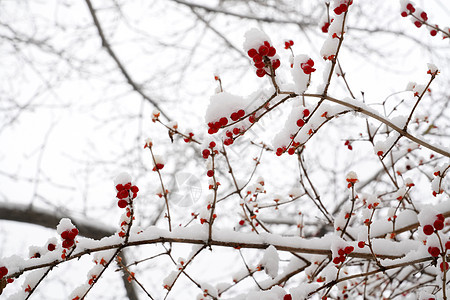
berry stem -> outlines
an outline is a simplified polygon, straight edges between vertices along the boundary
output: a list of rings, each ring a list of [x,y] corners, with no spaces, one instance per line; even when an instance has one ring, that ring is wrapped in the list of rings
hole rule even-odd
[[[382,266],[377,256],[373,250],[373,245],[371,239],[371,233],[370,235],[371,230],[371,226],[373,218],[376,209],[375,206],[372,210],[371,214],[367,228],[368,246],[371,253],[376,263],[380,269],[384,268],[384,266]]]
[[[158,174],[162,190],[162,193],[164,197],[167,213],[168,225],[169,231],[172,231],[171,220],[169,204],[167,192],[165,187],[164,184],[160,170],[157,167],[155,170],[157,173]],[[152,148],[152,146],[148,147],[150,151],[154,165],[156,166],[156,161]]]
[[[351,208],[349,214],[348,212],[349,216],[347,219],[346,223],[343,228],[340,237],[342,238],[346,232],[346,230],[350,222],[351,217],[353,213],[354,208],[356,199],[355,196],[354,183],[352,183],[351,186],[351,192],[352,196],[351,201]]]
[[[435,78],[437,74],[438,73],[433,73],[427,85],[424,89],[423,91],[418,98],[408,117],[408,118],[402,130],[403,132],[407,132],[407,128],[412,118],[413,114],[419,103],[429,88],[432,82]],[[391,146],[384,154],[382,158],[383,160],[387,155],[393,148],[395,146],[402,136],[403,135],[399,135],[395,141],[396,142],[393,142]]]

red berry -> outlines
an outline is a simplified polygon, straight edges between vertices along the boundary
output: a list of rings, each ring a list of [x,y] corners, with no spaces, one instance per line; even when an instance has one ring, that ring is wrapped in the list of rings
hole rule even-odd
[[[233,132],[236,136],[237,135],[240,133],[240,129],[238,128],[233,128]]]
[[[240,220],[239,223],[239,225],[243,226],[245,223],[245,221],[244,220]]]
[[[255,117],[256,116],[252,115],[250,116],[249,117],[249,121],[250,123],[254,123],[256,120],[255,121]]]
[[[439,221],[440,219],[443,223],[445,220],[445,216],[444,218],[443,214],[437,214],[436,216]]]
[[[253,58],[254,56],[258,54],[256,49],[253,48],[249,50],[248,53],[249,57]]]
[[[450,248],[450,241],[447,241],[445,244],[445,247],[448,251]]]
[[[285,49],[289,49],[290,47],[290,43],[286,41],[285,44]]]
[[[48,247],[48,251],[54,251],[56,249],[56,245],[51,243],[49,243],[47,249]]]
[[[228,119],[226,117],[222,117],[219,121],[220,125],[222,126],[226,126],[228,123]]]
[[[293,155],[294,154],[296,149],[294,148],[290,148],[288,151],[288,153],[289,155]]]
[[[13,283],[14,281],[14,279],[12,278],[8,278],[7,281],[7,283]]]
[[[354,247],[352,246],[346,246],[344,250],[347,255],[354,251]]]
[[[406,7],[411,13],[414,13],[415,11],[415,9],[411,3],[408,3]]]
[[[414,24],[417,28],[420,28],[422,25],[423,24],[419,21],[415,21]]]
[[[348,8],[346,4],[344,3],[340,5],[341,10],[342,12],[346,12]]]
[[[358,241],[358,247],[360,248],[364,248],[365,246],[365,242],[364,241],[360,241],[359,243]]]
[[[139,191],[139,188],[138,187],[134,185],[134,186],[131,187],[131,191],[134,195],[135,194]]]
[[[240,118],[239,117],[238,113],[234,112],[235,113],[232,113],[230,117],[232,121],[236,121]]]
[[[124,188],[125,187],[121,184],[117,184],[119,185],[116,185],[116,190],[119,191],[123,190]]]
[[[1,268],[0,266],[0,278],[1,278],[7,275],[8,273],[8,269],[6,267],[2,266]]]
[[[74,240],[70,240],[66,239],[62,242],[62,247],[67,249],[68,248],[72,247],[74,244]]]
[[[129,194],[128,190],[123,190],[117,193],[117,198],[122,199],[126,198],[130,195]]]
[[[340,6],[339,6],[335,8],[334,11],[336,15],[338,15],[342,14],[342,10],[341,10]]]
[[[307,62],[307,64],[311,66],[312,68],[314,65],[314,61],[311,59],[310,58]]]
[[[310,115],[310,111],[308,109],[304,109],[306,110],[303,110],[303,115],[304,117],[308,117]]]
[[[214,148],[216,145],[217,144],[213,141],[211,141],[209,145],[210,148]]]
[[[327,33],[328,33],[328,28],[329,30],[330,23],[326,22],[322,28],[321,27],[322,32]]]
[[[230,139],[227,139],[224,141],[224,145],[228,146],[229,145],[233,144],[234,140],[232,138],[228,138]]]
[[[129,190],[130,190],[131,186],[131,183],[127,183],[126,185],[125,183],[124,189]]]
[[[352,145],[348,145],[348,149],[351,150],[353,149]]]
[[[402,17],[407,17],[408,15],[409,14],[405,11],[402,11],[401,14]]]
[[[296,124],[297,124],[298,127],[300,127],[304,126],[305,123],[303,119],[298,119]]]
[[[245,111],[242,109],[240,109],[237,113],[240,119],[241,118],[245,116]]]
[[[77,235],[78,235],[79,231],[75,228],[73,228],[70,232],[69,230],[68,237],[67,239],[74,240]]]
[[[164,164],[161,163],[157,163],[156,166],[156,168],[160,170],[160,169],[164,168]]]
[[[217,130],[216,132],[213,128],[209,128],[208,130],[208,134],[213,134],[217,132]]]
[[[292,300],[292,296],[290,294],[286,294],[285,296],[284,294],[283,300]]]
[[[280,60],[277,59],[273,61],[272,64],[272,65],[275,70],[279,67],[281,63],[280,64]]]
[[[226,134],[226,136],[230,138],[233,137],[233,133],[231,131],[227,131]]]
[[[264,41],[264,45],[269,48],[270,47],[271,47],[270,43],[268,41]]]
[[[304,73],[308,75],[309,74],[310,74],[316,70],[317,69],[312,68],[310,65],[306,64],[302,64],[301,67]]]
[[[210,150],[208,149],[204,149],[202,152],[202,154],[204,158],[208,158],[210,154]]]
[[[253,65],[258,69],[263,69],[265,67],[265,63],[262,61],[258,62]]]
[[[428,250],[429,254],[434,257],[438,257],[440,253],[440,251],[438,247],[429,247]]]
[[[61,234],[61,238],[64,239],[68,239],[69,232],[67,229],[65,232],[64,230]]]
[[[269,50],[269,48],[267,46],[263,45],[261,46],[260,46],[258,51],[259,55],[264,56],[268,54]]]
[[[257,54],[253,57],[253,61],[256,63],[261,62],[262,60],[262,56],[258,54]]]
[[[76,236],[76,234],[75,234],[71,231],[69,231],[68,236],[68,238],[66,239],[70,240],[74,240]],[[122,201],[121,199],[120,201]],[[123,201],[125,201],[124,199]]]
[[[421,18],[425,21],[429,20],[428,19],[427,14],[426,12],[422,12],[420,15]]]
[[[343,264],[345,261],[345,256],[343,255],[339,257],[340,260]]]
[[[440,220],[436,220],[433,224],[434,228],[437,230],[442,230],[444,227],[444,222],[443,222]]]
[[[339,257],[335,257],[333,260],[333,261],[335,264],[339,264],[340,262],[340,258]]]
[[[432,36],[436,36],[437,35],[437,31],[433,29],[433,30],[430,31],[430,35]]]
[[[125,208],[128,204],[128,201],[121,199],[123,200],[119,200],[118,202],[118,206],[121,208]]]
[[[425,235],[429,235],[433,234],[434,230],[433,226],[431,225],[426,225],[423,227],[423,231]]]
[[[274,47],[270,47],[268,52],[267,56],[272,57],[276,54],[276,49]]]
[[[213,177],[214,173],[214,171],[212,170],[208,170],[207,173],[208,178],[209,177]]]
[[[257,69],[256,74],[258,77],[262,77],[265,76],[266,73],[264,69]]]
[[[342,256],[345,255],[345,250],[343,249],[339,249],[338,251],[338,255]]]

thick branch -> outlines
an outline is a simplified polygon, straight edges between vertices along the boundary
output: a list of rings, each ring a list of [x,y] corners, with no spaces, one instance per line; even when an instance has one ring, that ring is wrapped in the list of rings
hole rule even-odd
[[[6,220],[27,223],[41,226],[52,229],[55,229],[61,219],[68,216],[62,213],[56,212],[51,212],[46,210],[42,210],[31,206],[18,204],[10,205],[6,203],[0,203],[0,220]],[[94,239],[99,239],[114,234],[115,230],[102,224],[98,224],[98,221],[91,220],[84,218],[75,218],[70,216],[72,223],[76,226],[80,233],[80,235]],[[129,300],[139,300],[137,293],[132,285],[128,281],[128,277],[125,273],[122,278]],[[122,255],[122,260],[125,265],[126,263],[126,258]]]

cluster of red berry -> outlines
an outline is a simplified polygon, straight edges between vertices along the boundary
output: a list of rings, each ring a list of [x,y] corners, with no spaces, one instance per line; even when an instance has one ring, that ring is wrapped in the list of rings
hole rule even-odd
[[[352,246],[348,246],[343,249],[339,249],[338,252],[338,256],[333,259],[333,261],[335,264],[339,264],[345,262],[346,256],[347,256],[352,252],[354,251],[354,247]]]
[[[272,57],[276,54],[276,50],[268,41],[264,41],[264,44],[259,47],[258,49],[252,48],[247,52],[249,57],[253,59],[254,65],[257,69],[256,73],[258,77],[262,77],[269,73],[266,70],[271,63],[273,70],[276,70],[280,65],[280,60],[278,59],[271,60],[270,57]]]
[[[348,147],[349,150],[352,150],[353,148],[349,140],[346,140],[344,144],[344,145]]]
[[[164,168],[164,164],[162,163],[156,163],[152,170],[154,171],[163,169]]]
[[[313,68],[314,64],[314,61],[311,59],[309,59],[306,63],[302,63],[301,66],[301,68],[305,74],[309,75],[310,74],[316,70],[317,69]]]
[[[214,150],[214,148],[216,145],[217,144],[213,141],[212,140],[209,144],[209,148],[211,149],[204,149],[202,152],[203,158],[206,159],[211,155],[211,150],[213,154],[218,154],[218,151],[216,150]]]
[[[284,294],[283,300],[292,300],[292,296],[290,294],[286,294],[285,296]]]
[[[208,133],[211,134],[217,133],[219,129],[227,125],[229,121],[227,117],[222,117],[216,122],[209,122],[208,125]],[[237,121],[245,116],[245,110],[241,109],[235,112],[234,112],[230,115],[230,119],[235,122]]]
[[[358,182],[358,179],[356,178],[347,178],[346,180],[348,183],[347,187],[350,188],[355,185],[356,182]]]
[[[294,43],[292,40],[287,40],[289,41],[285,41],[285,49],[287,49],[291,48],[292,45],[293,47]]]
[[[119,237],[123,237],[122,238],[126,236],[126,234],[130,220],[131,216],[131,212],[130,207],[126,207],[126,216],[128,219],[129,220],[125,220],[120,224],[121,228],[121,231],[118,233]],[[134,215],[132,219],[134,220]]]
[[[290,148],[288,150],[285,146],[277,148],[276,155],[279,156],[281,156],[287,149],[287,151],[289,155],[293,155],[294,154],[296,149],[300,146],[300,143],[293,141]],[[305,121],[306,119],[310,114],[310,113],[309,109],[304,109],[303,112],[302,117],[298,119],[296,123],[298,127],[302,127],[305,125]],[[294,138],[294,134],[290,137],[293,139]]]
[[[303,112],[303,117],[299,119],[298,119],[296,123],[298,127],[303,127],[305,123],[305,118],[307,118],[310,114],[310,113],[309,109],[304,109]]]
[[[432,195],[435,197],[437,197],[438,194],[442,194],[444,191],[443,189],[439,187],[440,188],[436,188],[436,190],[433,190]],[[439,177],[441,177],[441,181],[445,175],[444,173],[442,176],[440,171],[436,171],[435,173],[434,171],[434,176]],[[437,190],[439,191],[436,191]]]
[[[442,230],[444,227],[445,218],[442,214],[438,214],[437,216],[436,214],[436,218],[433,224],[433,225],[428,224],[423,227],[423,231],[425,235],[430,235],[434,233],[436,229],[436,231]]]
[[[348,11],[348,6],[349,6],[354,2],[351,0],[347,1],[344,1],[338,6],[334,9],[334,11],[336,15],[340,15]]]
[[[188,135],[189,137],[188,138],[184,138],[184,142],[189,143],[191,140],[192,142],[192,139],[194,135],[195,134],[191,132],[190,131]]]
[[[430,247],[428,248],[428,252],[431,256],[435,257],[438,257],[440,254],[440,249],[437,247]],[[450,249],[450,242],[448,242],[445,244],[446,250]]]
[[[439,28],[438,25],[435,25],[436,28],[427,24],[424,23],[429,20],[426,12],[422,11],[417,15],[419,16],[414,15],[414,16],[417,20],[414,21],[414,25],[418,28],[422,27],[423,24],[429,26],[430,30],[430,35],[432,36],[436,36],[437,34],[437,30],[435,29]],[[405,8],[407,9],[401,12],[401,16],[403,17],[407,17],[409,15],[413,15],[416,11],[416,9],[412,3],[407,3]]]
[[[276,155],[279,156],[280,156],[287,150],[287,151],[289,155],[293,155],[294,154],[296,149],[300,146],[300,143],[293,141],[290,148],[288,150],[285,146],[277,148]]]
[[[324,25],[321,27],[322,32],[324,33],[328,33],[330,24],[335,20],[333,19],[331,19],[330,22],[326,22],[322,24]]]
[[[138,193],[139,189],[137,186],[130,184],[132,183],[128,183],[124,185],[120,184],[116,185],[117,195],[115,196],[119,199],[118,204],[119,208],[124,208],[129,204],[128,199],[130,198],[130,194],[132,199],[136,198]]]
[[[74,228],[70,230],[66,230],[61,233],[61,238],[63,239],[62,246],[62,247],[66,249],[70,248],[74,245],[76,236],[77,236],[79,232],[78,229]]]

